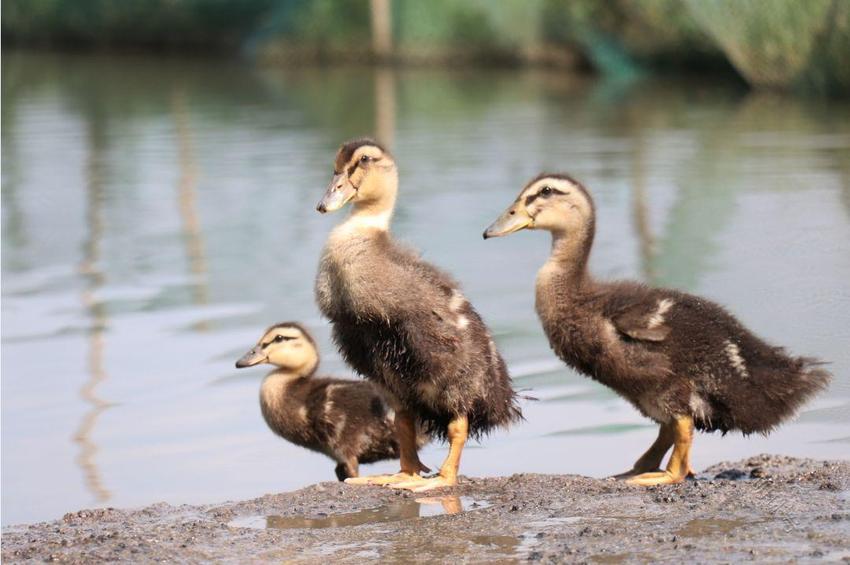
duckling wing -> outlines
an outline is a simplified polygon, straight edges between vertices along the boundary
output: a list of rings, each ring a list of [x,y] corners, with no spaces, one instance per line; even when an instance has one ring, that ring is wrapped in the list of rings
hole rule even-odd
[[[668,313],[675,303],[671,298],[660,297],[660,298],[645,299],[638,302],[619,307],[610,318],[616,329],[623,334],[635,340],[658,342],[665,340],[672,329],[666,323]]]

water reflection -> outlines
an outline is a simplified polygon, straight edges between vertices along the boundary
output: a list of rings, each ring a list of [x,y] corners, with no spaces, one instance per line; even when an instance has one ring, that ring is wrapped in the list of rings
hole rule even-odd
[[[396,88],[395,84],[396,78],[394,70],[379,66],[374,72],[375,78],[375,132],[376,137],[391,151],[394,144],[396,125]]]
[[[655,252],[655,242],[651,227],[651,219],[649,215],[650,208],[647,201],[648,197],[646,183],[647,174],[645,161],[646,157],[646,139],[639,134],[635,141],[635,146],[633,151],[632,180],[632,214],[636,236],[638,241],[642,275],[644,280],[650,283],[657,283],[653,263]]]
[[[468,497],[447,496],[412,499],[403,499],[387,505],[348,513],[333,514],[314,518],[298,516],[250,516],[237,518],[228,524],[233,527],[284,529],[318,529],[344,527],[352,527],[367,524],[402,521],[431,516],[457,514],[464,511],[483,509],[489,507],[489,503],[472,499]]]
[[[318,255],[335,218],[316,215],[313,207],[326,183],[334,151],[344,138],[373,133],[391,145],[400,163],[401,193],[394,231],[456,277],[493,329],[518,386],[542,401],[525,405],[527,422],[508,433],[495,434],[463,461],[470,476],[557,471],[604,476],[620,468],[630,447],[652,440],[652,427],[610,391],[569,371],[551,353],[533,309],[533,278],[549,249],[542,234],[522,234],[485,245],[479,232],[531,176],[544,169],[570,171],[588,184],[598,202],[599,228],[591,266],[600,276],[637,278],[707,294],[723,302],[771,341],[832,361],[836,385],[796,421],[768,438],[699,437],[698,466],[764,451],[833,458],[844,452],[850,393],[850,294],[850,107],[835,101],[808,102],[746,93],[734,83],[645,81],[602,83],[561,73],[374,69],[255,69],[230,61],[129,58],[4,54],[2,67],[3,521],[47,519],[109,497],[110,506],[139,506],[160,500],[210,502],[292,489],[332,477],[323,458],[286,444],[269,433],[256,409],[257,380],[250,373],[235,379],[230,359],[259,328],[279,319],[301,319],[315,329],[323,355],[323,372],[347,375],[313,302],[312,284]],[[429,464],[439,464],[445,450],[433,445],[422,454]],[[49,467],[32,455],[33,446],[55,455]],[[67,429],[79,430],[70,444]]]
[[[105,332],[108,324],[106,305],[96,296],[105,283],[105,276],[99,265],[104,227],[103,213],[105,173],[105,123],[97,108],[93,108],[87,126],[86,144],[88,151],[86,162],[86,224],[88,228],[88,235],[83,247],[83,257],[78,269],[86,283],[81,297],[84,309],[88,312],[91,326],[88,332],[88,363],[89,377],[80,389],[79,394],[89,407],[73,437],[79,448],[77,461],[83,473],[85,483],[95,500],[100,503],[108,501],[112,493],[105,487],[96,459],[98,447],[92,438],[97,421],[103,412],[109,408],[109,403],[99,396],[96,388],[109,378],[104,365]]]
[[[173,94],[172,104],[178,149],[179,178],[178,183],[178,199],[180,216],[183,228],[183,238],[192,279],[194,305],[204,305],[208,303],[207,270],[202,231],[197,211],[196,196],[198,173],[188,113],[186,106],[186,95],[182,89],[176,89]],[[208,322],[203,320],[194,325],[195,330],[202,331],[208,330]]]

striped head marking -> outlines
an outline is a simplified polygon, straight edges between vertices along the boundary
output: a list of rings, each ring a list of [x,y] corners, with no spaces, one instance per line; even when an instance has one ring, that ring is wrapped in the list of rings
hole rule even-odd
[[[579,182],[566,175],[560,174],[542,174],[527,183],[513,204],[494,222],[484,231],[484,238],[503,236],[524,229],[535,229],[553,232],[567,233],[581,228],[594,221],[594,206],[591,196]]]
[[[341,146],[336,155],[332,179],[323,197],[317,206],[317,210],[322,213],[337,211],[349,202],[362,203],[376,202],[388,197],[394,199],[397,186],[397,169],[391,154],[380,144],[373,140],[364,138],[347,142]]]
[[[312,373],[318,365],[318,353],[314,339],[305,328],[294,322],[284,322],[275,325],[266,330],[255,346],[239,359],[236,363],[236,368],[242,368],[264,363],[272,364],[280,368],[306,376]]]

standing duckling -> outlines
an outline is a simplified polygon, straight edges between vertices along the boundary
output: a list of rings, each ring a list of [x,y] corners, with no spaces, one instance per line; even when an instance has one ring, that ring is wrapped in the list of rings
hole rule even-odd
[[[394,436],[395,413],[384,394],[369,382],[314,377],[320,360],[314,339],[301,325],[294,322],[283,322],[268,329],[254,347],[235,363],[238,369],[266,363],[277,367],[263,379],[260,394],[261,412],[270,429],[285,439],[295,444],[326,455],[338,463],[334,472],[340,481],[358,476],[358,464],[399,458],[398,444]],[[429,441],[426,435],[418,435],[415,444],[420,447]]]
[[[827,386],[831,376],[812,358],[790,356],[781,348],[771,346],[755,336],[722,307],[703,298],[668,289],[653,288],[634,282],[601,282],[593,279],[586,268],[595,232],[595,211],[592,197],[580,183],[566,175],[543,174],[527,183],[514,203],[484,233],[485,239],[528,229],[548,230],[552,235],[552,255],[538,273],[536,285],[536,309],[552,348],[565,363],[616,391],[646,416],[661,424],[657,440],[623,477],[638,485],[678,483],[691,474],[690,457],[693,430],[752,433],[767,433],[793,414],[807,399]],[[674,448],[665,471],[657,471],[670,446]]]
[[[402,409],[395,420],[401,452],[401,471],[397,474],[348,481],[369,484],[387,484],[418,491],[456,484],[461,452],[469,435],[476,437],[522,418],[507,370],[486,325],[449,275],[421,259],[416,253],[396,242],[388,231],[398,188],[397,166],[390,153],[373,140],[363,139],[345,143],[336,154],[333,179],[317,209],[323,213],[341,209],[348,201],[354,205],[351,215],[331,232],[322,255],[316,283],[316,296],[321,311],[333,324],[333,336],[344,358],[356,371],[390,391]],[[423,478],[418,475],[420,467],[413,441],[417,425],[450,442],[449,454],[436,477]]]

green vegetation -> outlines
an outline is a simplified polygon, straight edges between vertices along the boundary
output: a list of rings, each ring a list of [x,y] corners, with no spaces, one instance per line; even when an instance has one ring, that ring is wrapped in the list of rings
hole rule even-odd
[[[394,47],[391,58],[404,63],[452,63],[547,64],[573,68],[586,63],[603,73],[620,76],[661,69],[734,69],[754,87],[837,93],[850,93],[850,67],[845,61],[850,49],[850,0],[499,0],[391,0]],[[371,60],[370,0],[4,0],[2,20],[3,44],[123,48],[192,49],[237,52],[264,60],[289,64],[322,61]]]
[[[261,24],[271,8],[277,4],[276,0],[112,0],[2,0],[2,35],[4,43],[67,46],[105,47],[124,46],[159,48],[214,48],[224,50],[237,46]]]
[[[752,84],[771,88],[807,87],[821,90],[850,89],[850,74],[846,59],[850,51],[850,4],[845,0],[738,0],[686,0],[691,12],[703,28],[708,31],[741,74]]]

